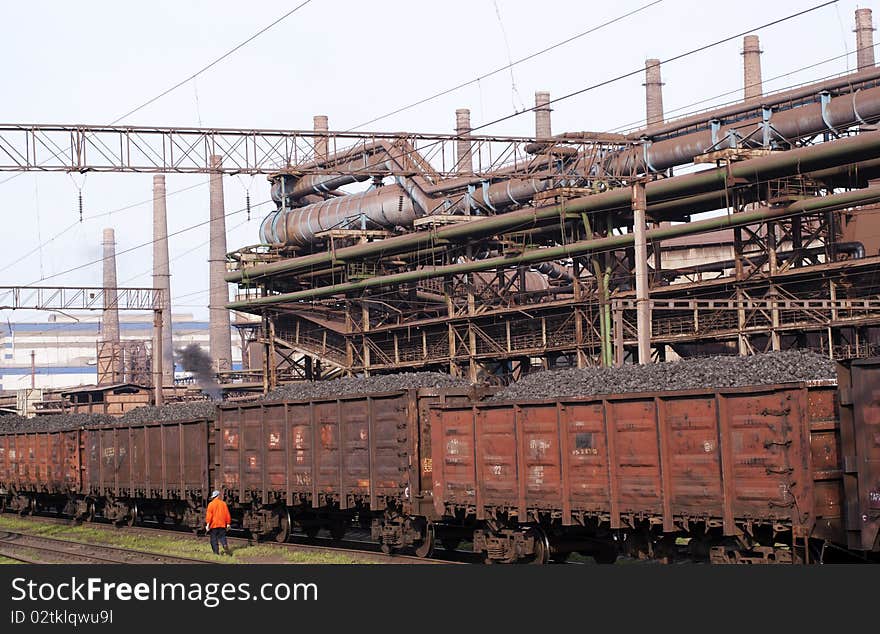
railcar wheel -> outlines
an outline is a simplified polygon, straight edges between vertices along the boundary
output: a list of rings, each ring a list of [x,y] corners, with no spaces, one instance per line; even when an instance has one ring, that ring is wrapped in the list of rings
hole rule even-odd
[[[424,558],[430,557],[433,553],[435,544],[435,532],[433,523],[429,522],[425,523],[424,537],[419,545],[415,549],[415,553],[417,557]]]
[[[129,509],[129,513],[124,523],[129,527],[133,527],[137,522],[138,510],[137,504],[133,504]]]
[[[346,520],[334,520],[330,525],[330,534],[332,539],[336,541],[341,541],[344,537],[347,531],[348,526]]]
[[[548,539],[546,533],[540,529],[534,529],[532,533],[535,539],[534,554],[522,562],[535,565],[543,565],[549,563],[550,557],[550,548]]]
[[[303,531],[308,539],[313,540],[316,538],[320,530],[320,526],[316,524],[311,524],[303,527]]]
[[[165,515],[161,513],[157,513],[154,518],[158,526],[162,526],[164,525],[166,520],[166,516]]]
[[[0,496],[0,513],[6,513],[7,501],[5,496]]]
[[[461,543],[461,539],[457,538],[443,537],[440,541],[444,549],[448,551],[454,551],[458,549]]]
[[[597,564],[607,565],[616,563],[618,555],[617,550],[614,544],[608,544],[603,546],[592,552],[592,555]]]
[[[384,554],[389,555],[393,553],[394,551],[393,547],[389,544],[383,541],[380,545],[380,549]]]
[[[283,543],[287,541],[290,535],[290,529],[291,523],[289,511],[285,509],[280,512],[281,517],[279,522],[280,526],[274,537],[275,541],[279,543]]]

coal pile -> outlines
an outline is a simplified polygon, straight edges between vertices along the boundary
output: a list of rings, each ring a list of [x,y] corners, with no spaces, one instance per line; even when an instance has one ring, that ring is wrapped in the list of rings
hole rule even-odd
[[[388,375],[378,375],[370,377],[345,377],[329,381],[298,382],[280,386],[267,394],[263,400],[303,400],[329,398],[346,395],[355,395],[397,391],[407,389],[468,387],[471,383],[462,379],[458,379],[446,374],[431,372],[414,372]]]
[[[39,416],[32,418],[27,418],[11,415],[0,418],[0,433],[5,432],[25,433],[30,432],[48,432],[74,430],[83,427],[98,427],[115,423],[117,419],[106,415],[73,413],[55,415]]]
[[[806,381],[832,379],[836,377],[835,363],[826,357],[810,351],[784,351],[751,356],[721,356],[689,359],[671,362],[645,365],[628,365],[618,368],[593,368],[546,371],[530,374],[497,393],[490,400],[494,401],[528,400],[626,393],[740,387]]]
[[[209,401],[192,401],[190,402],[179,402],[166,404],[158,407],[152,406],[144,406],[130,410],[117,420],[122,424],[155,422],[160,421],[169,421],[207,419],[213,420],[216,416],[216,403]]]

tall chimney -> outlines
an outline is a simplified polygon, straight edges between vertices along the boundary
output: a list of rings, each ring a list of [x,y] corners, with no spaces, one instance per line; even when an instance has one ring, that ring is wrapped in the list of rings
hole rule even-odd
[[[170,280],[170,274],[168,242],[165,175],[154,175],[153,180],[153,287],[162,290],[163,294],[162,311],[162,338],[161,345],[163,385],[173,385],[174,377]]]
[[[226,270],[226,248],[225,210],[221,164],[222,160],[220,156],[212,155],[210,161],[211,165],[210,188],[210,224],[209,285],[210,289],[209,302],[209,346],[215,371],[231,371],[231,336],[229,312],[224,306],[229,301],[227,284],[224,278]]]
[[[872,11],[869,7],[855,10],[857,57],[858,70],[874,67],[875,63],[873,44],[873,34],[874,28],[872,22]]]
[[[319,160],[322,159],[326,159],[328,155],[328,136],[320,136],[315,138],[315,158]],[[315,115],[313,118],[313,128],[316,133],[322,132],[326,132],[329,130],[328,123],[328,117],[325,115]]]
[[[537,91],[535,94],[535,113],[536,135],[536,139],[548,139],[552,136],[551,129],[551,109],[549,105],[550,99],[550,93],[546,91]]]
[[[103,233],[103,275],[104,301],[102,339],[108,342],[119,342],[119,321],[117,297],[116,291],[117,285],[117,279],[115,253],[115,233],[113,228],[104,228]]]
[[[468,174],[473,173],[473,159],[471,143],[468,139],[459,139],[456,143],[456,168],[458,172]],[[459,136],[464,136],[469,134],[471,130],[470,117],[470,109],[458,109],[455,111],[456,117],[456,124],[455,133]]]
[[[664,115],[662,95],[662,87],[660,63],[660,59],[648,59],[645,61],[646,77],[644,86],[646,87],[646,113],[647,127],[649,128],[663,123]]]
[[[762,78],[760,56],[762,52],[760,48],[758,35],[745,35],[743,42],[743,48],[742,52],[743,58],[744,80],[744,100],[748,100],[761,97],[762,95]]]
[[[103,319],[101,334],[101,341],[111,345],[102,347],[104,356],[110,350],[109,359],[103,356],[104,362],[109,361],[109,366],[98,363],[98,383],[113,383],[123,380],[123,354],[119,346],[120,338],[117,287],[117,276],[115,254],[115,233],[113,228],[105,228],[102,235],[103,257],[103,278],[102,282],[104,290]]]

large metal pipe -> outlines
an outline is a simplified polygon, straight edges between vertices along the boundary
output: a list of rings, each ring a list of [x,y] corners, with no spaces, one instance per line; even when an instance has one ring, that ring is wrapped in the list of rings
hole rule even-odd
[[[513,257],[504,256],[451,265],[424,268],[397,274],[371,278],[364,280],[269,296],[243,302],[236,302],[229,305],[230,309],[252,309],[256,307],[311,300],[345,293],[358,292],[375,287],[388,286],[428,279],[514,266],[529,265],[537,262],[581,256],[592,253],[613,250],[633,245],[634,233],[629,233],[597,239],[580,241],[561,246],[530,250]],[[660,240],[742,226],[818,211],[830,211],[880,201],[880,186],[866,189],[801,200],[787,206],[765,207],[755,210],[726,215],[701,221],[656,228],[646,232],[646,240]],[[563,206],[553,206],[553,210],[558,214],[563,211]],[[631,195],[630,190],[625,188],[626,195]],[[565,210],[570,208],[566,203]]]
[[[795,139],[856,125],[880,118],[880,86],[827,99],[826,103],[815,103],[775,114],[770,121],[774,131],[786,139]],[[762,122],[759,118],[727,125],[720,125],[714,139],[710,129],[659,141],[646,146],[623,151],[610,160],[607,167],[612,173],[625,174],[646,171],[663,171],[671,167],[692,162],[695,157],[711,149],[724,146],[728,133],[738,132],[742,135],[751,134]]]
[[[173,354],[170,273],[168,242],[166,192],[165,175],[153,175],[153,287],[162,290],[162,330],[161,334],[162,380],[164,385],[173,385],[174,379],[174,365]]]
[[[227,249],[226,244],[225,209],[222,175],[220,171],[222,157],[213,154],[210,158],[212,170],[210,177],[210,212],[209,235],[210,240],[209,259],[209,339],[211,357],[215,371],[228,371],[232,369],[231,341],[231,333],[229,313],[225,306],[229,298],[227,284],[225,280],[226,258]]]
[[[644,85],[646,90],[646,112],[647,128],[650,129],[663,123],[664,116],[662,94],[662,87],[660,61],[659,59],[647,59],[645,62],[645,70],[646,76]]]
[[[744,81],[744,99],[749,100],[758,98],[762,96],[762,82],[761,63],[760,56],[762,52],[760,49],[759,39],[757,35],[745,35],[743,42],[743,49],[742,53],[743,57]]]
[[[863,8],[855,10],[855,25],[857,52],[857,66],[859,71],[874,67],[875,63],[873,36],[872,10],[869,8]]]
[[[714,119],[725,121],[760,117],[761,106],[792,108],[799,107],[802,103],[815,101],[820,93],[827,91],[833,93],[837,91],[848,94],[858,89],[872,88],[880,77],[880,68],[870,67],[862,71],[770,94],[764,95],[759,103],[745,101],[672,120],[651,131],[651,135],[654,139],[682,132],[690,128],[708,128],[710,121]],[[641,128],[626,135],[630,140],[637,140],[647,135],[647,131]]]
[[[410,227],[417,215],[411,198],[401,187],[392,185],[333,199],[291,210],[279,210],[267,216],[260,226],[260,240],[267,244],[309,245],[315,241],[317,233],[335,228],[350,229],[390,228],[396,226]]]
[[[828,169],[875,158],[880,151],[880,132],[866,132],[859,135],[731,164],[728,168],[717,168],[680,176],[652,181],[646,184],[648,212],[652,212],[651,204],[679,201],[680,209],[686,209],[688,198],[700,194],[725,191],[729,178],[763,180]],[[555,205],[541,208],[528,208],[442,228],[432,232],[418,232],[371,243],[338,249],[335,254],[317,253],[230,273],[226,279],[231,282],[252,281],[268,275],[308,270],[327,266],[332,258],[349,259],[384,256],[424,247],[442,240],[456,241],[473,240],[517,229],[528,229],[546,222],[559,222],[559,210]],[[620,188],[589,196],[571,199],[566,202],[566,211],[575,214],[629,209],[630,202],[629,189]]]

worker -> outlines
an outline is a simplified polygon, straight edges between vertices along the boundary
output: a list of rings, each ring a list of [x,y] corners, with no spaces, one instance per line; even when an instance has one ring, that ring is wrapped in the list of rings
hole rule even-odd
[[[226,533],[230,526],[231,516],[227,505],[221,497],[220,491],[213,490],[206,512],[206,532],[209,532],[212,549],[215,555],[220,555],[219,549],[219,545],[222,544],[225,554],[232,555],[227,543]]]

